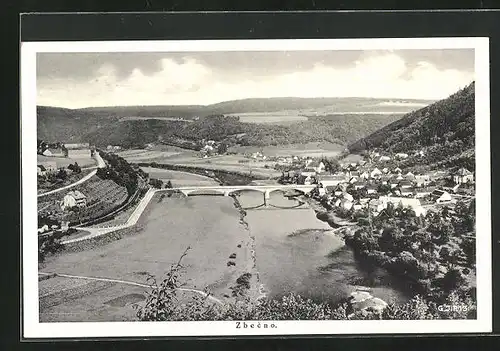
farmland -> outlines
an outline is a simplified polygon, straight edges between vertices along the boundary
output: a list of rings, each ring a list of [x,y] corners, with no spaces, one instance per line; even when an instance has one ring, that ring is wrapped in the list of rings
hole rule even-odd
[[[240,121],[244,123],[255,123],[262,124],[260,123],[271,124],[287,124],[294,123],[302,121],[307,121],[308,118],[293,112],[289,113],[286,111],[282,111],[280,112],[275,112],[271,113],[265,112],[255,112],[235,114],[230,114],[233,116],[238,116]]]
[[[39,209],[43,209],[38,214],[42,216],[49,215],[58,221],[83,222],[102,216],[108,213],[125,202],[128,196],[126,189],[118,185],[114,182],[110,180],[103,180],[95,175],[86,182],[74,187],[72,190],[77,190],[83,193],[87,199],[87,206],[75,211],[62,211],[60,204],[67,192],[57,193],[40,198],[38,204]]]
[[[68,157],[56,157],[40,155],[37,155],[37,163],[39,164],[45,162],[56,162],[58,168],[66,168],[70,164],[74,164],[76,161],[81,168],[96,166],[96,161],[91,157],[72,158]]]

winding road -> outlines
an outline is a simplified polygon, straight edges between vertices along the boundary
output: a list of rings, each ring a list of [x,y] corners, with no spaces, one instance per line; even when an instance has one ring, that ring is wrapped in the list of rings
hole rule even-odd
[[[79,180],[73,183],[63,187],[47,192],[40,194],[37,195],[38,198],[63,191],[83,183],[90,179],[92,177],[97,173],[98,168],[104,168],[106,165],[104,161],[101,157],[97,151],[94,155],[97,162],[97,168],[92,171],[88,174]]]

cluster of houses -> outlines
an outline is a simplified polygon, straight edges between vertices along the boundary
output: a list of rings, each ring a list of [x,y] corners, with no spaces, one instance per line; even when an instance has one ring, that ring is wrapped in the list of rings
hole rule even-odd
[[[40,176],[44,176],[55,173],[58,171],[57,163],[55,162],[42,162],[37,165],[37,175]]]
[[[95,150],[89,143],[61,143],[49,144],[42,141],[39,143],[37,153],[49,157],[61,157],[78,158],[82,158],[91,157]]]
[[[357,210],[368,208],[376,215],[386,208],[389,203],[397,207],[410,208],[418,215],[425,214],[426,210],[422,205],[421,201],[436,204],[442,204],[452,202],[452,196],[450,192],[431,185],[433,181],[447,177],[446,172],[434,172],[430,174],[414,174],[410,172],[404,174],[398,166],[393,169],[381,168],[383,169],[366,167],[366,161],[342,165],[342,169],[334,174],[324,174],[324,162],[312,161],[307,164],[305,168],[296,173],[294,178],[299,180],[304,184],[318,184],[317,188],[314,194],[325,199],[330,206],[350,210]],[[456,192],[458,188],[465,184],[472,184],[474,180],[474,174],[465,168],[461,168],[451,176],[456,185],[451,191]]]

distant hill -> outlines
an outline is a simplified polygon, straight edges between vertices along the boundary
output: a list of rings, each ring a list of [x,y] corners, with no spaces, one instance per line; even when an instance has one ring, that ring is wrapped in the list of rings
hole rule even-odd
[[[407,114],[400,119],[391,123],[369,135],[347,146],[350,152],[357,153],[365,150],[378,149],[393,152],[408,152],[425,149],[427,156],[425,162],[435,164],[446,164],[464,162],[471,168],[473,168],[475,140],[475,89],[474,82],[447,98],[434,103],[428,106]]]
[[[69,109],[39,106],[37,110],[37,122],[38,138],[52,142],[90,142],[100,146],[112,144],[128,147],[137,146],[167,138],[190,140],[197,140],[203,138],[219,140],[227,140],[231,143],[262,146],[315,141],[328,141],[345,144],[371,133],[396,119],[399,115],[371,115],[365,114],[351,115],[347,113],[334,114],[338,111],[378,111],[387,109],[387,99],[356,98],[271,98],[267,99],[248,99],[229,101],[206,106],[197,105],[181,106],[135,106],[95,107],[79,109]],[[238,117],[222,116],[231,114],[259,112],[276,112],[279,111],[302,111],[305,116],[321,110],[320,116],[312,116],[306,121],[289,125],[261,125],[241,122]],[[193,120],[193,124],[170,120],[140,120],[120,119],[131,116],[156,117],[177,117]],[[426,103],[426,100],[397,100],[395,104],[416,103]],[[237,134],[245,134],[237,138],[233,136]]]

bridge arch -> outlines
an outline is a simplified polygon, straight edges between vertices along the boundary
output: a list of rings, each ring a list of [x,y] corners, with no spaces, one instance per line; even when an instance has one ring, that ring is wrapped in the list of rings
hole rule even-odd
[[[197,189],[181,190],[181,191],[184,195],[188,197],[191,196],[222,196],[226,195],[226,191],[222,189],[217,189],[213,188],[215,189]]]
[[[265,194],[266,192],[266,190],[265,189],[255,188],[234,188],[236,189],[229,190],[228,193],[229,195],[242,193],[245,192],[257,192],[261,194]]]

